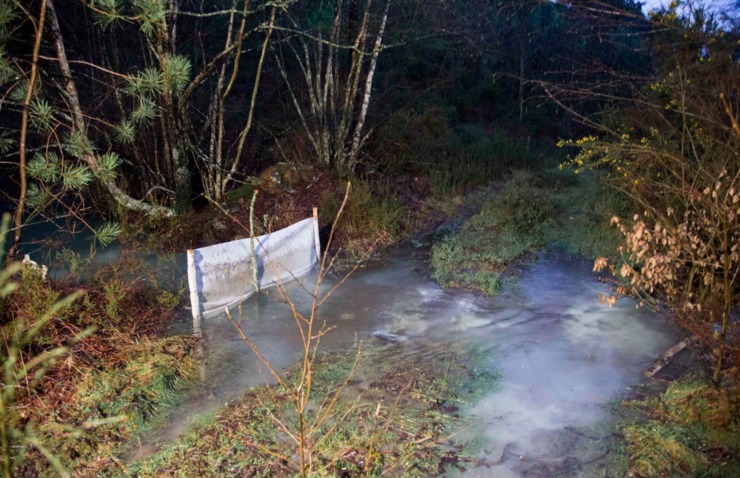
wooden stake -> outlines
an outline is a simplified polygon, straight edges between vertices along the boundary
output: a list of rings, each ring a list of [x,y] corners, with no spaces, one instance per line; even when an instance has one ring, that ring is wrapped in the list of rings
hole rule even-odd
[[[318,210],[315,206],[313,209],[314,229],[315,249],[317,262],[321,262],[321,250],[319,233]]]
[[[195,265],[195,259],[194,250],[190,249],[186,252],[187,258],[188,283],[190,292],[191,312],[192,312],[194,329],[196,335],[200,335],[201,329],[201,324],[200,320],[201,318],[199,296],[197,285],[197,273]]]

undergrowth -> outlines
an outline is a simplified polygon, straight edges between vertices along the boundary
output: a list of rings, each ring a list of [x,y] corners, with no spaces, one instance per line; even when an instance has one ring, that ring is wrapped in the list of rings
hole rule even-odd
[[[429,360],[412,359],[402,367],[376,367],[383,359],[383,349],[364,350],[347,389],[338,396],[332,415],[338,418],[326,422],[314,442],[314,476],[432,476],[444,473],[450,464],[463,464],[467,460],[449,437],[453,424],[459,424],[459,408],[493,385],[498,377],[487,364],[476,363],[481,357],[444,354]],[[242,476],[292,476],[295,470],[288,469],[278,456],[291,453],[291,446],[276,425],[296,417],[284,390],[278,385],[260,387],[249,392],[240,400],[197,425],[177,444],[135,466],[130,470],[140,476],[172,477],[237,475]],[[356,357],[353,352],[327,353],[319,354],[314,365],[313,386],[316,397],[331,397],[353,369]],[[286,385],[295,382],[301,373],[301,363],[286,370]]]
[[[630,471],[632,475],[648,478],[657,477],[723,477],[740,476],[740,390],[736,387],[718,388],[706,381],[689,376],[670,385],[661,395],[638,401],[628,402],[628,406],[641,410],[645,415],[645,419],[624,426],[623,431],[630,458]]]
[[[160,287],[154,274],[140,264],[133,263],[104,266],[94,276],[76,284],[44,280],[33,268],[25,267],[18,278],[17,289],[0,302],[0,339],[3,343],[6,380],[21,373],[28,364],[57,351],[64,351],[58,358],[47,363],[35,381],[24,380],[12,388],[12,402],[6,410],[18,436],[33,434],[36,441],[25,448],[13,466],[12,474],[20,476],[46,476],[50,474],[64,474],[63,469],[86,476],[118,466],[115,455],[148,424],[161,408],[173,400],[175,392],[195,371],[195,340],[190,337],[158,338],[161,327],[171,316],[176,305],[175,294]],[[76,290],[75,301],[66,301],[65,308],[56,308],[45,322],[38,319],[45,316],[50,305],[57,303]],[[28,337],[20,343],[15,337]]]
[[[337,238],[346,250],[360,256],[375,245],[387,245],[397,240],[407,228],[407,222],[409,215],[408,206],[395,194],[387,184],[356,181],[353,185],[352,193],[347,203],[342,220],[338,223]],[[324,191],[321,198],[320,207],[321,219],[323,223],[330,223],[339,209],[342,198],[333,191]]]

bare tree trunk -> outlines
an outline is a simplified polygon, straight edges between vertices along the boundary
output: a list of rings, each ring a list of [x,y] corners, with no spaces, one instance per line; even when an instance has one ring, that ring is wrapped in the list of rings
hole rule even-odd
[[[265,57],[272,33],[276,16],[276,7],[272,8],[267,32],[262,47],[254,81],[247,118],[245,126],[240,134],[237,149],[229,172],[223,183],[219,186],[221,187],[220,194],[225,194],[225,188],[232,179],[238,168],[245,141],[251,129],[256,103],[256,99],[259,88]]]
[[[390,0],[388,0],[385,9],[375,44],[369,70],[366,81],[362,104],[358,120],[356,125],[351,149],[349,157],[349,167],[351,171],[356,167],[360,148],[364,142],[364,138],[362,138],[363,129],[369,106],[371,96],[374,73],[376,68],[378,57],[381,49],[383,36],[387,20],[390,4]]]
[[[51,23],[52,34],[58,62],[65,84],[66,92],[74,129],[88,138],[87,129],[77,90],[69,64],[53,0],[46,0],[48,4],[48,11]],[[97,157],[94,152],[89,152],[82,158],[99,181],[119,204],[127,209],[138,211],[153,216],[161,216],[170,217],[175,215],[175,211],[170,208],[151,204],[131,197],[119,188],[114,181],[104,177],[100,173],[100,166]]]
[[[12,261],[17,254],[22,238],[23,216],[26,201],[27,193],[26,158],[26,144],[28,129],[29,109],[31,101],[34,95],[35,88],[38,71],[38,61],[40,48],[44,30],[47,5],[47,0],[42,0],[40,10],[38,22],[36,26],[36,35],[32,57],[32,63],[29,83],[22,107],[22,115],[19,148],[20,157],[19,162],[20,188],[18,202],[13,219],[14,232],[12,244],[6,256],[6,262]]]
[[[233,79],[236,75],[241,54],[241,44],[248,6],[246,1],[240,29],[234,67],[232,71],[232,78],[227,89],[225,85],[227,64],[223,64],[219,73],[212,107],[214,115],[212,129],[210,150],[211,155],[207,169],[208,175],[207,182],[209,187],[205,189],[207,196],[217,201],[221,200],[221,186],[223,174],[223,157],[225,101],[233,83]],[[232,12],[230,12],[224,50],[231,48],[236,10],[236,0],[232,4]]]
[[[197,87],[215,67],[216,63],[233,54],[233,64],[223,63],[219,70],[204,131],[208,131],[206,160],[198,163],[201,173],[206,196],[215,201],[221,200],[239,168],[244,145],[252,127],[266,53],[270,43],[272,32],[278,9],[274,6],[270,11],[270,16],[268,21],[247,31],[247,22],[250,17],[249,7],[251,2],[246,1],[240,14],[236,9],[238,2],[234,0],[229,16],[225,43],[223,49],[195,78],[180,96],[180,101],[184,103]],[[236,152],[232,157],[227,142],[226,117],[226,102],[233,90],[239,74],[244,41],[250,34],[260,30],[266,31],[259,58],[249,99],[246,122],[236,141]],[[238,28],[236,24],[237,15],[240,15]]]
[[[177,46],[176,42],[177,34],[177,20],[179,8],[179,0],[169,0],[170,12],[171,12],[170,23],[170,32],[169,36],[170,48],[171,51],[176,51]]]
[[[524,29],[524,17],[523,6],[520,6],[518,11],[519,45],[519,79],[518,92],[519,114],[518,119],[520,128],[523,127],[524,103],[524,80],[525,58],[525,43],[526,33]]]
[[[317,161],[340,172],[354,171],[358,164],[359,152],[367,138],[364,131],[372,93],[373,80],[389,14],[390,0],[386,2],[378,31],[374,38],[368,34],[372,0],[364,1],[364,10],[358,11],[357,1],[345,2],[337,0],[332,29],[327,38],[320,29],[314,36],[299,33],[283,42],[280,50],[274,50],[279,71],[287,87],[290,98],[316,156]],[[290,51],[300,70],[307,95],[307,105],[299,102],[295,87],[288,76],[286,66],[286,49]],[[300,26],[294,22],[291,34],[300,30]],[[365,59],[370,57],[369,66],[365,70]],[[365,45],[372,38],[372,50]]]

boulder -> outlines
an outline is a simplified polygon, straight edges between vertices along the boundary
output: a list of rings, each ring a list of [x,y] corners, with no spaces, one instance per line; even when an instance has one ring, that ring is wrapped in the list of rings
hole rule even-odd
[[[265,169],[259,176],[260,182],[260,186],[265,190],[269,192],[285,191],[292,192],[297,188],[314,180],[316,174],[315,170],[312,166],[305,164],[296,164],[280,162]]]

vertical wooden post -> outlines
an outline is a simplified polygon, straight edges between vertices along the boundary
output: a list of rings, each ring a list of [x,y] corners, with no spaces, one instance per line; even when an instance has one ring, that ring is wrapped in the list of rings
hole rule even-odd
[[[201,318],[199,296],[197,285],[197,280],[194,250],[190,249],[186,252],[187,258],[187,262],[188,282],[190,294],[191,310],[193,318],[193,322],[194,332],[197,336],[201,337]]]
[[[321,262],[321,249],[319,233],[318,210],[315,206],[313,209],[314,231],[315,247],[317,262]]]

